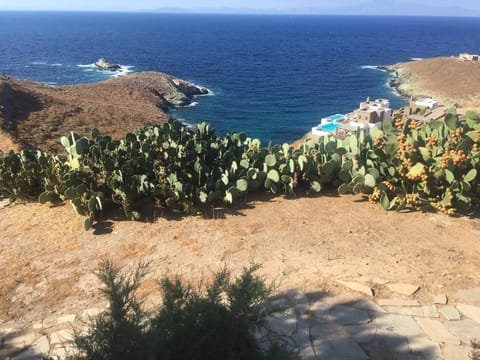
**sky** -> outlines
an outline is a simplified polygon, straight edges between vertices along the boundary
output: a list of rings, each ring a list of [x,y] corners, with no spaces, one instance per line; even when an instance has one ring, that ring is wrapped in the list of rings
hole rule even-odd
[[[80,0],[0,0],[0,10],[48,10],[71,11],[152,11],[177,12],[250,13],[310,14],[345,14],[352,15],[356,14],[391,15],[425,15],[480,16],[480,0],[340,0],[332,1],[310,0],[211,0],[184,0],[180,1],[166,0]]]

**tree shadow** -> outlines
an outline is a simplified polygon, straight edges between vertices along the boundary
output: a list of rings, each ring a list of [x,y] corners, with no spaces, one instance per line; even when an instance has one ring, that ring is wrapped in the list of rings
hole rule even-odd
[[[41,353],[37,350],[36,350],[34,345],[42,336],[39,334],[36,339],[32,338],[29,334],[19,330],[11,330],[8,332],[4,332],[0,331],[0,359],[17,359],[40,360],[48,358],[48,354]]]
[[[2,113],[4,121],[0,125],[1,129],[15,137],[17,133],[17,126],[28,118],[31,113],[41,110],[43,106],[37,97],[27,91],[23,91],[20,89],[14,89],[9,83],[5,82],[0,88],[0,104],[3,110]],[[28,144],[22,144],[22,146],[28,146]]]
[[[94,230],[93,233],[95,235],[104,235],[109,234],[113,232],[113,222],[109,221],[101,221],[96,223],[92,226]]]
[[[431,359],[444,358],[439,345],[428,338],[413,317],[404,315],[397,315],[387,313],[373,301],[365,299],[335,303],[328,299],[329,295],[325,292],[310,292],[303,294],[294,288],[277,295],[270,300],[269,306],[279,305],[282,310],[274,313],[268,319],[267,332],[265,336],[285,338],[289,339],[300,359],[305,360],[342,360],[346,359],[363,360]]]

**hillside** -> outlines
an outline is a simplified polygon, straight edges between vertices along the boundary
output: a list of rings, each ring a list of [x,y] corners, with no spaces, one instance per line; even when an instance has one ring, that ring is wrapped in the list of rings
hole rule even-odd
[[[71,131],[87,136],[93,128],[97,128],[103,133],[108,134],[115,138],[123,135],[127,132],[148,124],[165,122],[168,118],[168,109],[172,107],[188,105],[195,96],[205,94],[209,91],[191,83],[163,73],[153,72],[143,72],[95,83],[70,86],[49,86],[39,83],[7,76],[0,76],[0,149],[5,150],[11,148],[13,143],[21,147],[40,148],[47,151],[56,151],[60,149],[59,138]]]
[[[460,107],[480,107],[480,62],[473,62],[469,61],[465,62],[453,57],[438,57],[434,58],[396,64],[384,68],[396,74],[396,78],[392,83],[402,95],[408,96],[417,95],[427,95],[433,97],[442,103],[447,104],[456,104]]]

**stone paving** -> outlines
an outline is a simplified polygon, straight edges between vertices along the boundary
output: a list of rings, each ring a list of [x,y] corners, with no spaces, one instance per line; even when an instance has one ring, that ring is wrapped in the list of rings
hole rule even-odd
[[[391,298],[375,298],[373,289],[358,283],[341,281],[344,288],[343,296],[320,293],[302,293],[294,289],[275,297],[270,304],[280,309],[268,318],[268,328],[257,334],[257,339],[261,345],[274,338],[297,351],[303,360],[340,359],[392,359],[396,360],[431,359],[449,359],[454,360],[469,359],[470,341],[480,336],[480,288],[460,291],[452,295],[452,301],[444,294],[433,295],[431,303],[421,303],[412,297],[419,287],[408,284],[389,284],[393,294]],[[21,360],[34,360],[49,356],[54,359],[63,359],[74,352],[73,339],[73,329],[80,331],[85,330],[88,320],[101,312],[101,308],[89,308],[78,314],[66,314],[59,317],[46,319],[26,329],[0,328],[0,359]]]

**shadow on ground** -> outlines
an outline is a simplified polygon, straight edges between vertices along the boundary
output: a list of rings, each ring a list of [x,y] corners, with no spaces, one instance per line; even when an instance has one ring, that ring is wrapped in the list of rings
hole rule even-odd
[[[383,309],[371,301],[367,300],[333,303],[328,294],[320,292],[301,293],[297,290],[290,290],[276,296],[272,301],[272,305],[282,307],[283,311],[274,313],[268,320],[270,330],[260,336],[261,339],[280,335],[281,339],[288,338],[285,344],[295,344],[295,349],[302,360],[345,360],[349,359],[356,360],[368,359],[375,360],[443,359],[443,355],[438,344],[430,340],[412,317],[385,313]]]
[[[44,359],[47,354],[43,354],[37,349],[42,347],[42,340],[47,341],[46,344],[48,346],[48,340],[41,337],[39,339],[35,339],[33,334],[13,330],[4,332],[0,331],[0,359],[23,360],[39,360]]]

